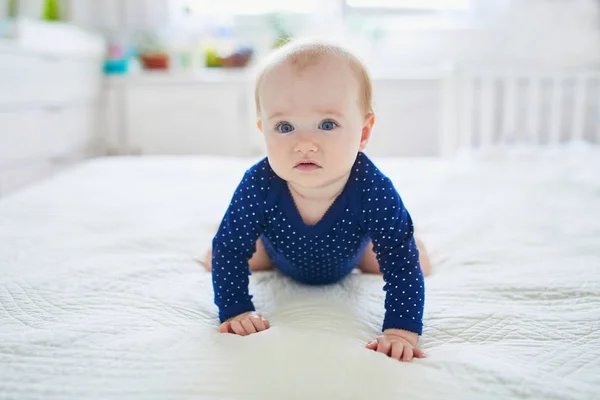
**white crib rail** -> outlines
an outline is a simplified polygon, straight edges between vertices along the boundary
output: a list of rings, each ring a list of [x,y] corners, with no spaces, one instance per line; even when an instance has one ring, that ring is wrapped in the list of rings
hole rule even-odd
[[[452,71],[444,81],[442,92],[443,115],[441,127],[442,137],[440,142],[442,154],[451,154],[460,149],[485,147],[515,144],[550,145],[573,140],[584,140],[600,143],[600,71],[530,71],[501,69],[472,71]]]

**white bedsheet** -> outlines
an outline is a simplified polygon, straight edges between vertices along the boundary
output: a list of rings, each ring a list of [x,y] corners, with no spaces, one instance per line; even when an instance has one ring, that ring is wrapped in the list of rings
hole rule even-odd
[[[219,334],[210,278],[195,259],[202,258],[230,197],[249,160],[202,157],[107,158],[88,162],[65,174],[0,200],[0,399],[104,398],[109,399],[365,399],[402,398],[412,399],[473,398],[600,399],[600,149],[581,146],[538,152],[529,151],[461,157],[451,161],[429,159],[379,160],[380,168],[395,181],[432,256],[433,273],[426,281],[427,296],[424,333],[419,343],[429,357],[406,365],[363,348],[366,342],[377,335],[384,311],[381,277],[355,274],[331,287],[308,287],[293,282],[275,272],[256,273],[250,278],[256,305],[272,323],[271,330],[247,337]]]

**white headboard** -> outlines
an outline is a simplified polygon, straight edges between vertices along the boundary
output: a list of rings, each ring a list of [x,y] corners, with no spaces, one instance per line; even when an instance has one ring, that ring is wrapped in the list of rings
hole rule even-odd
[[[586,140],[600,144],[600,71],[560,71],[497,69],[487,70],[452,70],[442,84],[442,108],[443,112],[440,147],[441,154],[451,154],[460,149],[486,147],[510,144],[550,145],[573,140]]]

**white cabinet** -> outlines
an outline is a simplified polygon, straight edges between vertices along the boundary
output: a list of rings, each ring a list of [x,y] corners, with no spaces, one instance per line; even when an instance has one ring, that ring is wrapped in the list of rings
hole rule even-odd
[[[85,152],[92,148],[97,147],[100,139],[96,128],[97,124],[98,104],[93,102],[67,106],[49,106],[45,108],[28,108],[4,112],[0,109],[0,170],[12,168],[16,166],[55,159],[61,159],[73,153]]]
[[[175,74],[145,74],[140,76],[116,77],[109,79],[107,90],[107,134],[109,147],[113,153],[124,154],[198,154],[239,156],[261,154],[260,139],[251,110],[251,80],[234,72],[222,74],[220,70],[214,73],[209,72],[194,76],[179,76]]]
[[[244,116],[242,93],[233,84],[213,83],[194,83],[184,86],[177,85],[158,88],[151,86],[132,87],[127,94],[127,130],[130,134],[130,146],[143,154],[226,154],[237,155],[241,153],[240,121]]]
[[[98,37],[79,31],[75,28],[64,24],[47,24],[29,21],[22,21],[19,26],[21,35],[12,40],[0,41],[0,196],[58,171],[73,162],[101,152],[99,115],[103,77],[101,71],[102,49],[98,45]],[[64,40],[58,41],[60,48],[55,49],[42,43],[54,43],[53,37],[62,39],[73,38],[71,42]],[[32,38],[38,34],[45,38],[37,42]]]
[[[98,124],[98,101],[86,102],[59,109],[53,110],[47,115],[47,133],[46,137],[47,145],[46,149],[48,157],[57,161],[70,158],[73,154],[93,153],[99,147],[100,133],[97,128]]]
[[[46,119],[48,112],[43,109],[28,109],[30,110],[0,112],[0,170],[43,157],[45,155],[48,142],[46,139],[44,130],[40,128],[40,122]]]
[[[13,51],[0,51],[0,109],[15,108],[34,105],[60,104],[86,101],[97,98],[100,94],[102,86],[101,64],[99,59],[94,59],[70,56],[37,54],[32,52]]]

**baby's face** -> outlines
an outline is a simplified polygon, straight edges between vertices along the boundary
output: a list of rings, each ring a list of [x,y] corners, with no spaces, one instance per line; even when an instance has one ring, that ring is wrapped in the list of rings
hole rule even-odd
[[[283,179],[295,185],[310,188],[325,187],[347,177],[359,151],[366,146],[373,120],[371,114],[365,115],[359,91],[359,83],[345,60],[330,55],[301,70],[288,63],[277,66],[266,74],[259,89],[259,95],[261,107],[259,126],[264,133],[269,162],[274,171]]]

